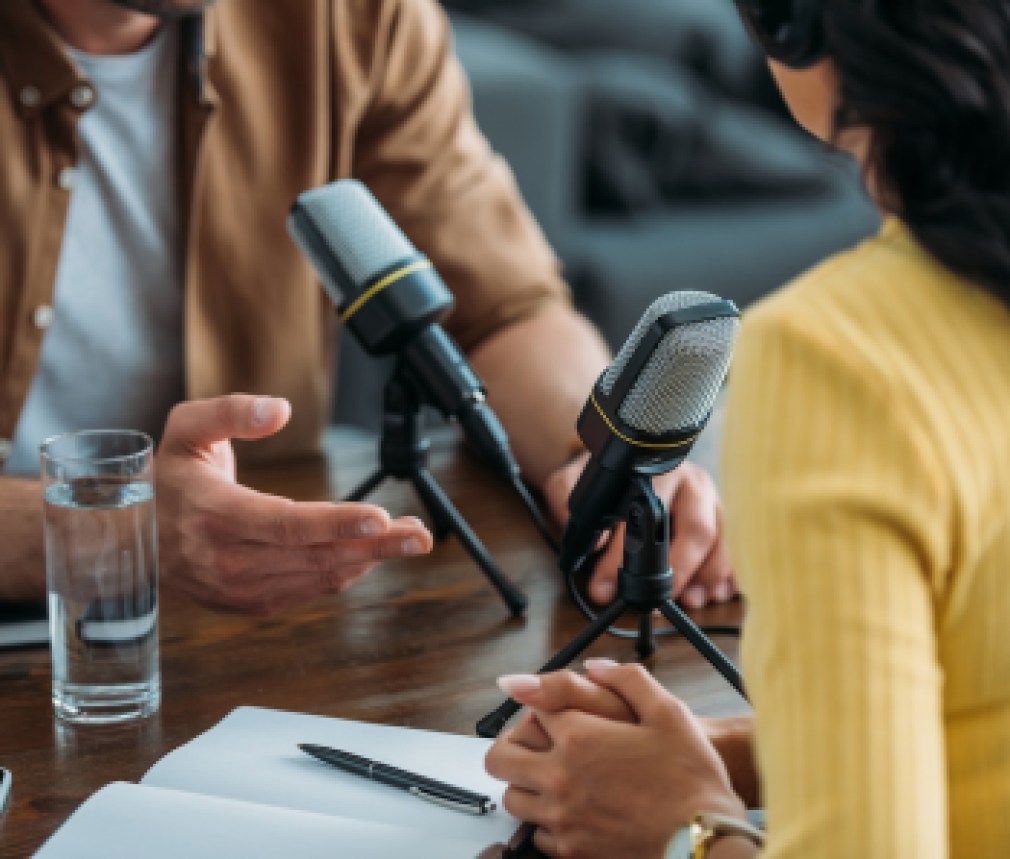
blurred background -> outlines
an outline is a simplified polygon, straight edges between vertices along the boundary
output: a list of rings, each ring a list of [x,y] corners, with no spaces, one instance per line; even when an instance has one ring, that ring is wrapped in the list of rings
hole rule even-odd
[[[731,0],[442,0],[452,19],[458,54],[470,78],[476,117],[493,148],[510,164],[522,194],[563,263],[577,306],[598,325],[613,349],[619,347],[652,299],[668,291],[687,289],[709,290],[746,306],[834,252],[851,245],[878,228],[877,214],[863,192],[853,162],[828,150],[796,126],[780,100],[761,57],[749,40]],[[382,385],[390,368],[365,356],[350,337],[341,337],[335,419],[373,429],[379,424]]]

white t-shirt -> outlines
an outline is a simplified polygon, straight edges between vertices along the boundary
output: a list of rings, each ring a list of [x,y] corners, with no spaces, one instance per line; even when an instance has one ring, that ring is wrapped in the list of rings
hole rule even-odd
[[[96,428],[132,428],[159,436],[168,411],[183,395],[183,248],[176,194],[176,96],[178,56],[176,27],[167,26],[137,53],[120,56],[94,56],[68,50],[98,94],[95,102],[79,120],[80,151],[56,278],[52,321],[43,338],[40,361],[13,439],[13,450],[4,468],[6,474],[38,474],[38,445],[50,435],[70,430]]]

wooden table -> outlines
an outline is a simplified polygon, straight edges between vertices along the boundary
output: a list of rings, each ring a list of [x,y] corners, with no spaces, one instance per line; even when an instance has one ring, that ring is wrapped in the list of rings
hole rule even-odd
[[[585,624],[564,592],[560,575],[518,501],[446,437],[437,439],[432,452],[432,471],[506,572],[531,598],[526,618],[514,620],[455,539],[438,546],[428,559],[381,566],[346,593],[276,617],[251,617],[202,607],[173,594],[163,594],[161,621],[162,708],[154,717],[128,726],[104,728],[67,726],[53,719],[48,650],[0,651],[0,762],[14,773],[13,795],[0,832],[0,856],[29,856],[91,793],[112,780],[137,781],[158,758],[211,726],[239,705],[253,705],[470,734],[477,719],[502,701],[494,680],[502,673],[533,671]],[[325,458],[243,475],[252,486],[298,499],[336,499],[347,493],[375,465],[375,444],[363,438],[337,434],[327,437]],[[700,713],[715,716],[743,712],[747,706],[680,638],[663,640],[650,663],[659,679]],[[372,498],[395,514],[421,512],[408,485],[388,481]],[[622,660],[634,658],[632,642],[605,637],[589,652]],[[694,613],[698,623],[739,623],[739,604]],[[738,641],[729,636],[719,642],[735,658]]]

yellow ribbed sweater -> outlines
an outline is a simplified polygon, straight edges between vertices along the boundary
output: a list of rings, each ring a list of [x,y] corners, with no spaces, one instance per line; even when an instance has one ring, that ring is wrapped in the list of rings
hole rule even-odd
[[[757,751],[770,833],[764,859],[886,859],[993,859],[1010,856],[1010,311],[996,299],[962,282],[932,260],[898,221],[890,220],[879,236],[823,265],[745,315],[731,374],[723,469],[727,525],[738,576],[748,604],[742,651],[743,675],[756,712]]]

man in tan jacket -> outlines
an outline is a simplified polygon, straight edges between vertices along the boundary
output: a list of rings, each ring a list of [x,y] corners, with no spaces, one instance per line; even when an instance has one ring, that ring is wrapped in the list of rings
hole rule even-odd
[[[572,309],[554,257],[520,199],[507,168],[489,149],[472,120],[465,78],[453,54],[447,20],[432,0],[111,0],[3,0],[0,11],[0,430],[0,599],[40,596],[44,588],[36,449],[50,431],[116,424],[144,428],[161,439],[156,466],[163,583],[210,602],[269,612],[344,588],[381,559],[421,554],[431,548],[430,534],[415,519],[394,520],[374,505],[296,503],[255,492],[236,483],[231,438],[258,440],[240,450],[244,457],[275,460],[316,451],[329,407],[333,314],[309,267],[287,237],[283,223],[292,200],[304,190],[351,175],[365,183],[452,288],[458,304],[446,327],[467,352],[504,424],[528,481],[542,489],[558,518],[584,462],[573,423],[608,355],[596,331]],[[688,465],[659,481],[678,518],[672,561],[688,604],[729,597],[734,586],[722,545],[717,496],[706,474]],[[621,541],[616,539],[593,582],[597,598],[612,596]]]

